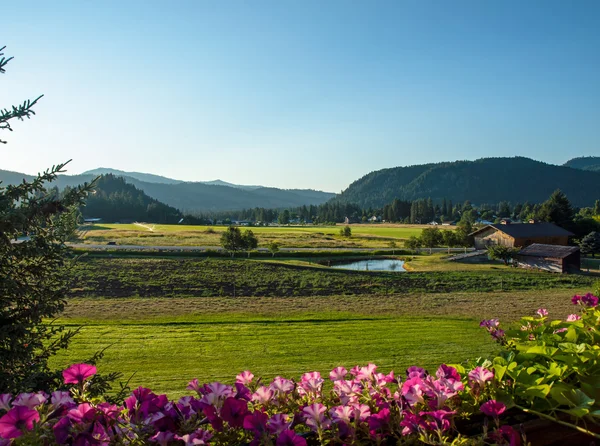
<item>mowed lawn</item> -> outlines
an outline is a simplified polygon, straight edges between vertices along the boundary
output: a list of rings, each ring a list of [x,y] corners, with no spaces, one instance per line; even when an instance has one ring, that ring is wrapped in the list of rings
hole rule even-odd
[[[428,227],[423,225],[359,225],[352,225],[352,238],[339,237],[340,226],[300,226],[278,227],[259,227],[243,228],[252,230],[259,239],[259,247],[266,247],[273,242],[279,243],[281,247],[330,248],[387,248],[392,240],[399,246],[411,236],[419,236],[423,228]],[[135,224],[101,224],[81,227],[81,239],[84,243],[104,243],[112,241],[122,244],[131,244],[155,246],[219,246],[221,233],[225,230],[226,226],[210,226]]]
[[[170,320],[163,317],[142,319],[135,321],[112,321],[68,320],[68,322],[85,324],[69,349],[53,359],[53,366],[63,366],[83,360],[102,348],[110,345],[98,368],[103,372],[122,371],[127,379],[135,373],[131,381],[132,387],[143,385],[173,397],[186,393],[185,386],[190,379],[197,378],[203,382],[218,380],[231,383],[240,371],[250,369],[255,375],[270,379],[278,375],[297,378],[304,372],[316,370],[326,375],[334,366],[342,365],[347,367],[374,362],[387,372],[392,369],[401,374],[409,366],[417,364],[432,370],[442,362],[451,363],[492,353],[496,347],[475,320],[466,318],[365,316],[348,313],[332,313],[322,316],[296,314],[289,319],[281,316],[254,318],[232,314],[224,315],[208,315]]]

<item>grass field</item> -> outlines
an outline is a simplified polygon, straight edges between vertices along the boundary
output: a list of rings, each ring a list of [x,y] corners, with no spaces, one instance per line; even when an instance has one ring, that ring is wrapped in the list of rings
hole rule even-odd
[[[417,294],[408,296],[345,296],[294,298],[185,298],[72,299],[61,321],[75,327],[81,324],[83,328],[69,349],[53,360],[53,365],[64,366],[90,356],[100,348],[111,345],[99,366],[101,371],[123,371],[127,378],[134,373],[131,386],[145,385],[174,397],[184,394],[186,382],[195,377],[202,381],[220,380],[230,382],[239,371],[249,369],[266,379],[281,375],[298,378],[302,372],[316,370],[325,373],[337,365],[351,366],[375,361],[384,372],[393,369],[400,374],[410,365],[418,364],[432,370],[442,362],[450,363],[493,354],[496,348],[478,324],[482,317],[500,317],[503,321],[513,320],[523,314],[530,314],[541,306],[547,307],[553,317],[563,317],[571,311],[570,295],[581,290],[526,291],[498,293]]]
[[[277,242],[282,247],[329,248],[387,248],[390,242],[395,241],[399,247],[411,236],[419,236],[425,225],[364,225],[351,225],[353,237],[349,238],[339,237],[340,226],[256,227],[250,228],[259,239],[259,247],[266,247],[272,242]],[[81,227],[80,240],[86,243],[97,243],[104,244],[109,241],[113,241],[119,244],[127,244],[161,246],[219,246],[221,233],[225,230],[225,226],[156,225],[150,224],[144,225],[128,224],[101,224]]]
[[[492,264],[485,265],[453,264],[452,268],[464,268],[460,270],[395,273],[379,273],[336,270],[322,267],[306,267],[275,262],[210,258],[200,259],[188,258],[184,259],[106,258],[84,258],[71,270],[72,280],[71,296],[76,297],[98,296],[107,297],[177,297],[182,296],[203,297],[228,296],[329,296],[333,295],[404,294],[420,292],[435,293],[469,291],[545,290],[555,288],[583,288],[592,284],[594,278],[584,275],[564,275],[518,269]],[[427,268],[427,261],[414,256],[408,266],[422,262]],[[437,256],[432,256],[429,265]]]

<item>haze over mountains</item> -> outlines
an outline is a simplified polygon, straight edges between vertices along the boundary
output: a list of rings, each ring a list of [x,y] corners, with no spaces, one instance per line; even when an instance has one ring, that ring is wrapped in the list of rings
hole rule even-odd
[[[128,172],[107,168],[94,169],[79,175],[60,175],[56,183],[59,189],[91,181],[100,174],[111,174],[124,178],[126,182],[135,186],[150,197],[184,212],[226,211],[253,208],[283,208],[324,203],[332,199],[344,203],[353,203],[365,208],[380,208],[394,199],[411,200],[422,198],[431,198],[435,201],[447,199],[457,202],[469,200],[475,204],[509,202],[542,202],[556,189],[563,190],[575,206],[591,206],[600,196],[600,157],[585,157],[575,158],[560,166],[545,163],[522,157],[507,158],[485,158],[473,161],[458,161],[389,168],[372,172],[355,181],[339,195],[320,191],[296,189],[289,190],[258,186],[237,185],[219,180],[204,182],[188,182],[147,173]],[[33,176],[20,173],[0,170],[0,180],[4,185],[17,183]]]

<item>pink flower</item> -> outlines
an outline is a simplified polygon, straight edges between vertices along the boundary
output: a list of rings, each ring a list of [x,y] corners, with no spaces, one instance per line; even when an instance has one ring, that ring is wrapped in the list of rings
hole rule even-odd
[[[7,393],[3,394],[0,394],[0,410],[4,410],[6,411],[10,410],[11,406],[12,395]]]
[[[314,404],[305,407],[302,411],[302,415],[304,416],[306,425],[310,427],[312,430],[316,431],[321,428],[328,428],[330,424],[329,420],[325,416],[326,409],[325,406],[319,403],[312,403]]]
[[[507,425],[500,426],[500,428],[489,435],[490,439],[499,444],[506,444],[510,446],[521,446],[521,438],[519,433],[512,427]]]
[[[269,387],[275,392],[279,395],[283,394],[287,394],[293,391],[295,386],[293,381],[280,377],[274,378]]]
[[[410,406],[414,406],[415,404],[424,403],[423,390],[425,386],[423,381],[420,377],[415,377],[405,381],[402,386],[402,394]]]
[[[331,408],[329,412],[332,420],[336,424],[341,422],[350,423],[351,419],[354,414],[354,410],[349,406],[336,406]]]
[[[95,366],[87,364],[73,364],[72,366],[62,372],[65,384],[81,384],[86,379],[96,374],[98,369]]]
[[[194,433],[186,435],[180,436],[175,436],[175,439],[180,440],[184,442],[185,446],[203,446],[208,444],[207,442],[212,438],[212,434],[207,431],[201,429],[197,429]]]
[[[175,436],[172,432],[159,432],[150,438],[151,441],[156,442],[161,446],[168,446],[168,443],[172,440],[173,440]]]
[[[581,319],[581,316],[580,316],[576,314],[569,314],[566,320],[568,322],[573,322]]]
[[[279,436],[276,441],[276,446],[307,446],[306,440],[302,437],[298,435],[292,430],[284,430]]]
[[[482,367],[478,366],[470,372],[469,372],[468,376],[469,382],[471,386],[476,385],[483,387],[487,381],[491,381],[494,377],[494,372]]]
[[[485,415],[493,417],[497,417],[503,413],[506,409],[506,406],[502,403],[495,400],[490,400],[480,406],[480,409]]]
[[[330,379],[333,381],[344,380],[348,372],[344,367],[337,367],[331,371],[329,375]]]
[[[24,406],[15,406],[7,412],[4,416],[0,418],[0,438],[11,440],[11,439],[20,437],[24,432],[24,430],[32,430],[34,422],[38,422],[40,419],[38,412],[36,410],[32,410]]]
[[[572,304],[576,305],[580,303],[582,299],[582,296],[578,295],[574,295],[571,300]]]
[[[56,408],[61,407],[71,407],[75,405],[75,403],[71,397],[69,392],[61,391],[56,391],[52,393],[51,401],[52,405]]]
[[[542,308],[541,308],[536,311],[536,314],[540,316],[541,318],[544,317],[548,316],[548,311],[546,309]]]
[[[365,421],[371,414],[369,406],[365,404],[354,404],[352,407],[354,413],[353,415],[355,419],[361,421]]]
[[[390,413],[389,409],[385,408],[376,413],[368,417],[367,422],[369,429],[370,434],[372,437],[376,437],[387,432],[389,425],[390,417]]]
[[[595,307],[597,306],[599,301],[598,297],[595,296],[590,293],[587,293],[586,295],[581,298],[581,302],[585,305],[589,307]]]
[[[436,376],[439,378],[453,379],[458,381],[462,380],[457,370],[454,368],[445,364],[441,364],[437,371],[436,372]]]
[[[412,434],[417,433],[421,430],[426,428],[427,426],[424,420],[419,416],[407,411],[403,414],[405,415],[399,425],[403,427],[402,434],[404,436]]]
[[[290,429],[292,424],[293,420],[291,420],[289,415],[284,414],[274,414],[267,422],[267,427],[270,432],[275,435],[279,435],[284,431]]]
[[[214,406],[220,408],[223,402],[226,398],[234,396],[234,392],[231,386],[226,385],[219,382],[214,382],[204,386],[204,391],[206,392],[200,401],[205,404]]]
[[[376,371],[377,367],[375,364],[370,363],[365,367],[361,367],[357,370],[355,374],[355,378],[359,380],[371,380],[373,377]]]
[[[424,378],[425,378],[426,374],[425,370],[422,368],[415,366],[410,366],[406,371],[407,377],[410,379],[415,377]]]
[[[191,390],[195,391],[200,395],[202,394],[201,390],[201,386],[200,386],[197,378],[195,378],[189,382],[186,388],[187,390]]]
[[[430,423],[430,427],[436,430],[440,430],[444,431],[450,428],[450,423],[449,419],[456,413],[455,411],[438,410],[430,412],[421,412],[420,415],[423,416],[428,416],[434,419]]]
[[[264,433],[267,429],[267,422],[269,418],[267,414],[256,409],[255,411],[245,416],[243,423],[243,429],[251,431],[257,436],[259,436]]]
[[[243,426],[244,419],[249,413],[246,401],[239,400],[235,400],[237,399],[230,397],[225,399],[223,406],[221,410],[221,417],[224,421],[228,422],[230,426],[238,428]]]
[[[568,331],[568,328],[564,327],[563,328],[557,329],[553,331],[553,335],[554,334],[562,333]]]
[[[254,377],[254,375],[249,371],[247,370],[242,372],[236,376],[236,382],[247,386],[251,383]]]
[[[42,392],[38,392],[36,393],[23,393],[17,396],[13,402],[13,406],[23,406],[29,409],[34,409],[39,406],[44,404],[47,400],[46,394]]]
[[[273,398],[274,394],[273,390],[264,386],[260,386],[252,396],[252,401],[253,401],[260,404],[268,404],[271,400]]]

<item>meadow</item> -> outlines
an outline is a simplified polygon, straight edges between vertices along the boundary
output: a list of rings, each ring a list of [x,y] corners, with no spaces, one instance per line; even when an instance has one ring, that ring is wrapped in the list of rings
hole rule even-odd
[[[53,360],[53,365],[62,366],[85,359],[101,348],[109,347],[99,366],[102,371],[122,371],[126,379],[133,375],[131,386],[146,385],[172,396],[184,395],[186,382],[195,377],[203,381],[230,380],[234,374],[248,368],[266,380],[278,375],[296,376],[306,370],[317,370],[323,373],[338,365],[351,366],[375,361],[383,369],[400,371],[411,365],[418,364],[432,369],[441,362],[451,363],[493,353],[495,346],[479,325],[481,318],[499,317],[505,320],[514,320],[543,306],[561,318],[571,310],[570,295],[591,290],[593,278],[588,276],[570,276],[519,270],[492,263],[476,265],[446,262],[441,254],[406,257],[414,271],[403,273],[380,273],[333,270],[318,263],[327,259],[294,259],[258,260],[210,258],[158,258],[82,257],[70,271],[72,285],[67,307],[60,321],[73,328],[82,327],[71,347]]]
[[[294,226],[241,228],[252,230],[259,239],[259,247],[266,247],[274,241],[282,247],[295,248],[388,248],[391,241],[400,246],[411,236],[419,236],[425,225],[362,225],[352,225],[352,238],[344,238],[339,235],[340,226]],[[125,245],[164,246],[219,246],[221,234],[227,226],[154,225],[150,224],[100,224],[82,226],[78,241],[90,244],[105,244],[110,241]],[[454,229],[454,227],[444,227],[444,229]]]

